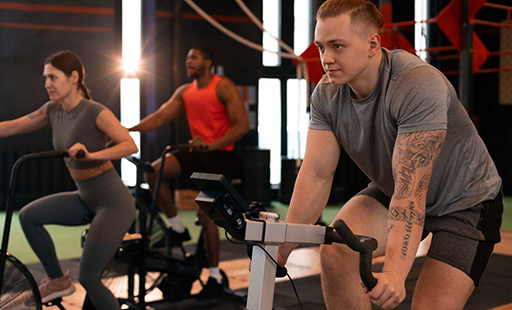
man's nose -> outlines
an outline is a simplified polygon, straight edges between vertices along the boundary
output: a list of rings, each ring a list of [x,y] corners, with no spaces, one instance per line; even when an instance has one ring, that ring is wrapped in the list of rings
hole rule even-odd
[[[323,64],[329,64],[334,63],[334,58],[328,50],[326,49],[323,54],[321,58]]]

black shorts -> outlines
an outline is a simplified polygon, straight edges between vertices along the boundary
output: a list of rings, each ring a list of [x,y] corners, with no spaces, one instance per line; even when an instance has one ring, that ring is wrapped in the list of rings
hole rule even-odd
[[[191,152],[178,150],[178,151],[172,153],[177,159],[181,168],[181,178],[189,178],[193,172],[197,172],[221,174],[230,179],[236,177],[240,170],[240,160],[238,155],[230,151],[217,150],[206,152]]]
[[[448,264],[468,274],[477,286],[489,260],[495,244],[500,241],[500,232],[503,210],[503,196],[501,190],[495,199],[482,202],[466,210],[455,212],[439,217],[426,216],[423,238],[432,233],[432,241],[427,256]],[[370,185],[356,195],[366,195],[378,200],[384,207],[389,208],[390,198],[380,191],[376,186]]]

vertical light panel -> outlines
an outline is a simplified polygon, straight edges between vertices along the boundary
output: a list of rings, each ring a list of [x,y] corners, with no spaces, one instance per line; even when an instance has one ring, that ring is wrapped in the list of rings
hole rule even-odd
[[[424,50],[427,46],[427,37],[428,39],[427,30],[427,23],[415,23],[415,38],[414,45],[416,50]],[[415,21],[418,22],[423,21],[427,19],[427,0],[415,0]],[[420,51],[416,53],[421,59],[426,60],[427,56],[427,51]]]
[[[300,55],[308,48],[311,43],[311,0],[295,0],[294,3],[294,50],[295,54]]]
[[[287,82],[287,141],[287,157],[291,159],[304,158],[306,140],[309,121],[309,116],[307,112],[306,101],[308,95],[307,93],[306,80],[288,79]]]
[[[138,124],[140,117],[140,81],[137,77],[137,71],[141,56],[141,43],[142,5],[141,0],[122,0],[122,59],[126,77],[120,80],[120,120],[122,125],[128,128]],[[128,186],[134,186],[136,183],[136,166],[125,160],[121,160],[121,177],[124,183]],[[131,132],[130,134],[139,149],[139,153],[135,154],[136,157],[140,157],[140,133],[136,132]]]
[[[121,123],[123,126],[128,128],[138,124],[140,117],[140,80],[137,78],[123,78],[121,81],[121,106],[120,104]],[[123,159],[121,162],[121,177],[126,186],[135,186],[136,182],[136,167],[131,163]],[[137,145],[139,152],[133,156],[140,158],[140,132],[130,132],[130,135]]]
[[[271,184],[279,184],[281,180],[281,84],[279,79],[271,78],[260,78],[258,85],[258,133],[259,147],[263,149],[270,149],[270,180]]]
[[[141,20],[141,0],[122,0],[122,55],[124,68],[127,74],[131,75],[135,74],[141,57]]]
[[[263,25],[266,30],[276,37],[280,37],[281,13],[281,0],[263,0]],[[264,31],[262,41],[263,48],[274,51],[279,51],[279,43],[273,37]],[[263,57],[262,61],[264,66],[279,66],[281,62],[280,58],[277,54],[268,52],[263,52]]]

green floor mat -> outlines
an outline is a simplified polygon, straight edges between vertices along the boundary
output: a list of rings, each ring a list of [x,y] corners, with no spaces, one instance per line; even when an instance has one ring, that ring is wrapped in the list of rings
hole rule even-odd
[[[77,258],[81,257],[80,237],[82,230],[86,229],[88,225],[73,227],[67,227],[55,225],[49,225],[47,228],[53,238],[59,259],[66,259]],[[9,252],[26,264],[39,261],[28,244],[20,226],[16,211],[13,218],[8,249]],[[180,210],[179,214],[193,239],[189,243],[196,243],[199,237],[201,227],[195,224],[196,212],[192,210]],[[505,207],[502,226],[503,230],[512,230],[512,197],[504,197],[504,204]],[[337,205],[328,205],[323,212],[321,217],[321,221],[329,225],[343,204]],[[285,220],[288,209],[288,205],[279,202],[273,201],[267,211],[280,214],[281,220]],[[0,236],[3,235],[3,229],[5,221],[5,212],[0,212]],[[224,230],[220,228],[219,233],[221,239],[225,239]]]

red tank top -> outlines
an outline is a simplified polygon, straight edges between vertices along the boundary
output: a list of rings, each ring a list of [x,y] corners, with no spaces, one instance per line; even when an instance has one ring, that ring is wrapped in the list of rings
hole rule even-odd
[[[200,136],[208,145],[222,136],[233,126],[227,112],[226,106],[219,101],[217,97],[217,86],[222,79],[219,75],[214,75],[209,85],[202,89],[197,89],[197,84],[195,80],[187,87],[183,94],[183,101],[185,105],[187,117],[192,137]],[[221,148],[221,150],[233,151],[233,144]]]

